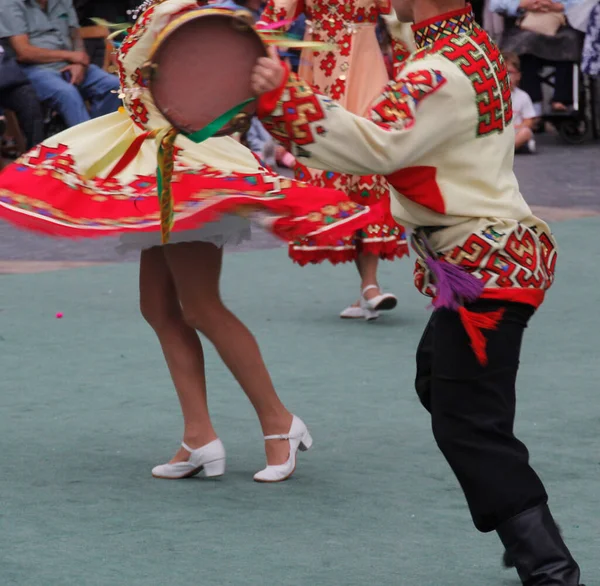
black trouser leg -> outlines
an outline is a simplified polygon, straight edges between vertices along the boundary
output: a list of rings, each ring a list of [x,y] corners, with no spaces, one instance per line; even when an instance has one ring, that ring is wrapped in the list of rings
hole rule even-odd
[[[20,126],[25,136],[28,150],[44,140],[44,125],[42,109],[38,98],[31,84],[24,84],[2,93],[1,100],[1,106],[14,111],[16,115]]]
[[[475,525],[480,531],[491,531],[504,521],[529,508],[546,502],[547,496],[541,481],[529,464],[529,455],[525,445],[514,436],[513,429],[515,414],[515,387],[522,336],[533,309],[525,305],[507,304],[505,314],[497,330],[487,332],[487,351],[489,363],[484,367],[477,361],[458,313],[447,310],[434,311],[418,350],[416,387],[422,402],[431,414],[433,434],[438,445],[457,477],[465,494]],[[499,305],[480,302],[470,310],[495,310]]]
[[[542,84],[539,75],[542,65],[541,60],[532,55],[523,55],[520,57],[521,65],[521,77],[520,86],[530,97],[533,103],[539,103],[543,102],[543,97]]]
[[[555,86],[552,101],[561,103],[567,105],[573,105],[573,70],[574,72],[573,64],[566,62],[558,62],[554,64],[555,66]]]
[[[530,511],[546,511],[547,494],[541,481],[529,464],[529,455],[526,446],[516,438],[513,431],[516,401],[515,385],[523,333],[533,312],[532,308],[521,304],[481,301],[469,307],[470,311],[492,311],[504,307],[504,315],[496,330],[486,332],[488,363],[485,367],[477,361],[458,313],[447,310],[437,310],[431,317],[417,351],[417,374],[415,386],[421,401],[431,414],[433,434],[439,447],[455,474],[464,492],[475,526],[482,532],[497,530],[509,551],[524,583],[528,586],[571,586],[579,582],[555,581],[547,566],[548,557],[571,573],[573,563],[566,547],[546,547],[555,538],[542,539],[551,533],[552,524]],[[535,542],[541,545],[532,555],[525,526],[533,534],[538,533]]]

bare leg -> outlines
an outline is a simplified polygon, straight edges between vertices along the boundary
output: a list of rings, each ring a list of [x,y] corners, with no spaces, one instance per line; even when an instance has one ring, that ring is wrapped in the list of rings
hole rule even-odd
[[[377,271],[379,262],[379,258],[375,255],[362,253],[359,253],[356,260],[356,265],[361,278],[361,291],[366,287],[370,285],[377,285],[377,289],[371,289],[365,293],[365,298],[370,299],[381,294],[381,290],[379,288],[377,278]]]
[[[208,243],[194,242],[171,245],[164,248],[165,256],[175,284],[185,320],[188,325],[204,334],[214,345],[222,359],[242,388],[255,408],[265,435],[288,433],[293,416],[285,407],[277,395],[255,339],[246,327],[224,305],[220,296],[219,284],[222,262],[222,250]],[[268,441],[265,445],[268,465],[285,464],[289,455],[289,445],[287,441]]]
[[[365,299],[370,299],[382,293],[378,285],[377,276],[377,272],[379,260],[378,256],[359,252],[355,261],[357,269],[361,278],[361,293],[368,285],[376,285],[377,289],[369,289],[365,294]],[[360,306],[360,299],[354,303],[355,308]]]
[[[164,254],[164,247],[156,247],[142,252],[140,267],[140,302],[142,314],[157,335],[179,399],[184,419],[183,441],[194,449],[203,446],[217,438],[209,416],[207,401],[203,349],[196,331],[185,322],[174,284]],[[186,461],[190,453],[181,448],[170,463]]]

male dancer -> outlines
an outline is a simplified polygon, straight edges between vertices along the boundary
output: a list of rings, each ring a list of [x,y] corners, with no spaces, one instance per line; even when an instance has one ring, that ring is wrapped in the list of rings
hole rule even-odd
[[[418,348],[416,387],[421,402],[430,413],[435,440],[462,485],[476,528],[482,532],[497,531],[525,586],[579,586],[580,570],[562,539],[548,507],[545,487],[530,465],[527,448],[514,436],[515,386],[523,331],[553,281],[557,247],[547,225],[533,215],[520,192],[513,170],[514,133],[508,74],[497,47],[475,22],[471,9],[461,0],[393,0],[400,21],[413,22],[417,48],[395,80],[374,103],[369,121],[352,115],[289,73],[275,57],[260,59],[253,74],[253,89],[259,96],[259,113],[266,128],[306,165],[345,173],[386,175],[392,188],[392,210],[397,221],[415,229],[413,243],[419,255],[415,273],[416,286],[432,298],[435,309]]]

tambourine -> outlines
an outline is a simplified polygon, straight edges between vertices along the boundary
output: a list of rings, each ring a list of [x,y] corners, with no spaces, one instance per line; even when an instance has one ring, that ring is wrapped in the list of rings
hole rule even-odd
[[[142,69],[142,77],[151,94],[158,109],[171,125],[183,134],[193,135],[211,127],[210,135],[221,136],[247,131],[256,108],[251,89],[251,74],[258,58],[267,55],[266,47],[258,33],[254,30],[252,16],[250,12],[213,8],[200,8],[176,17],[161,31],[154,44],[148,61]]]

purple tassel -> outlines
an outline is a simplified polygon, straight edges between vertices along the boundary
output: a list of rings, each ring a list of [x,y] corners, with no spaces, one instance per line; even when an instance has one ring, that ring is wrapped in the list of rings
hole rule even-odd
[[[478,279],[458,266],[451,263],[435,259],[428,255],[425,261],[434,278],[434,284],[436,288],[436,296],[432,303],[433,307],[438,308],[447,308],[455,311],[466,302],[472,302],[479,298],[483,291],[484,287],[482,281]]]

